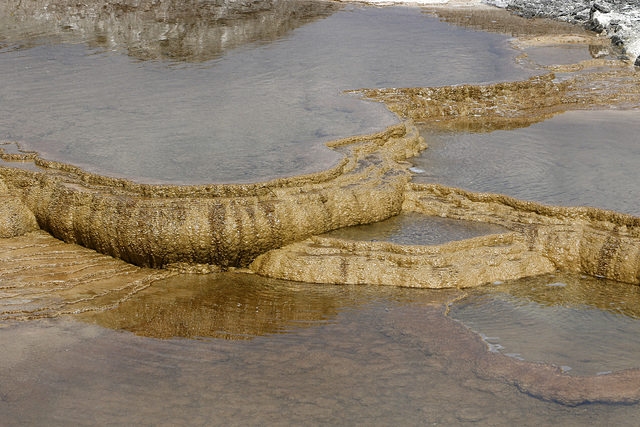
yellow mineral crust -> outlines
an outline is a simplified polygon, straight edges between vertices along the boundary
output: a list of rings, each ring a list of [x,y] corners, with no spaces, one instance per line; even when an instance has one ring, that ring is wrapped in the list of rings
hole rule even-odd
[[[33,214],[22,202],[19,198],[10,194],[8,188],[4,182],[0,179],[0,238],[7,238],[21,235],[30,231],[38,230],[38,226],[35,218]]]
[[[401,161],[416,154],[427,146],[411,121],[405,121],[376,134],[348,138],[331,142],[329,146],[344,153],[346,158],[337,166],[324,172],[248,185],[204,185],[192,186],[148,185],[86,173],[77,167],[37,158],[32,161],[43,169],[39,171],[1,166],[0,177],[6,185],[8,193],[28,207],[43,230],[68,243],[75,243],[144,267],[161,267],[172,264],[210,264],[224,267],[246,266],[258,255],[274,248],[340,227],[379,221],[400,213],[403,200],[403,190],[410,177],[407,164]],[[26,153],[25,160],[32,158],[33,153]],[[19,160],[9,155],[6,160]]]
[[[438,122],[440,127],[447,127],[457,130],[483,131],[506,130],[528,126],[569,110],[591,109],[630,102],[637,102],[640,98],[640,87],[637,83],[640,73],[634,69],[622,68],[623,62],[617,61],[618,68],[579,74],[561,80],[553,73],[537,76],[524,81],[508,82],[489,85],[469,85],[416,88],[364,89],[351,92],[362,95],[366,99],[384,102],[390,110],[404,117],[410,118],[417,122]],[[595,60],[572,66],[558,67],[558,71],[575,71],[594,66],[609,66],[607,62]]]
[[[556,269],[552,262],[542,255],[529,249],[515,232],[476,238],[434,246],[415,246],[378,242],[359,242],[317,237],[260,255],[250,266],[258,274],[271,277],[317,283],[368,284],[424,288],[438,288],[469,287],[499,280],[513,279],[531,275],[547,273]]]
[[[513,231],[509,233],[479,237],[437,246],[416,246],[377,242],[362,242],[316,237],[272,251],[258,257],[250,266],[256,273],[270,277],[319,283],[372,284],[430,288],[471,287],[495,281],[510,280],[554,271],[559,269],[604,277],[630,283],[640,283],[640,218],[629,215],[587,207],[555,207],[520,200],[499,194],[477,193],[435,184],[408,184],[403,209],[441,217],[499,224]]]

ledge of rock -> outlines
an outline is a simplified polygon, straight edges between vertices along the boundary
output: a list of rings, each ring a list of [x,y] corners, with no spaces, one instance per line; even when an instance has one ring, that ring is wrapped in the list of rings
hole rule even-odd
[[[400,212],[403,200],[402,192],[410,177],[405,159],[416,154],[427,146],[412,122],[406,121],[375,134],[348,138],[331,142],[329,146],[345,154],[345,159],[333,169],[319,173],[247,185],[219,185],[175,186],[147,185],[87,173],[76,167],[38,158],[33,160],[43,171],[37,171],[0,166],[0,176],[9,191],[14,195],[32,212],[40,227],[65,242],[78,244],[141,266],[158,268],[179,263],[216,265],[223,268],[246,266],[258,255],[274,248],[340,227],[383,220]],[[30,160],[34,156],[29,152],[24,160]]]

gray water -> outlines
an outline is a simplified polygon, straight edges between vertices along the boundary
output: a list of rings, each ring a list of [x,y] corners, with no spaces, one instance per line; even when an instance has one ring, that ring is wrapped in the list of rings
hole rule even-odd
[[[509,232],[509,230],[499,225],[431,216],[413,212],[406,212],[386,220],[375,223],[342,228],[325,234],[322,236],[359,241],[384,241],[404,245],[438,245],[458,240],[462,240],[484,235]]]
[[[436,309],[457,292],[368,286],[337,286],[287,283],[252,277],[238,277],[236,286],[218,275],[183,277],[183,283],[168,283],[143,292],[114,311],[94,314],[86,321],[120,329],[113,330],[72,320],[53,319],[5,324],[0,330],[0,385],[0,417],[3,425],[47,424],[208,425],[450,425],[575,425],[634,424],[638,415],[638,407],[597,404],[572,408],[533,398],[502,382],[479,379],[468,363],[430,352],[433,343],[429,331],[450,320],[443,316],[435,317],[429,327],[407,332],[397,319],[419,318]],[[207,322],[193,323],[194,314],[200,314]],[[198,336],[191,335],[190,326],[196,326]],[[165,339],[151,338],[160,332]]]
[[[551,363],[561,367],[572,375],[594,375],[626,369],[640,367],[637,355],[640,350],[640,287],[608,280],[565,273],[521,279],[500,285],[488,286],[468,291],[468,296],[452,305],[449,313],[450,317],[459,320],[471,329],[482,334],[492,349],[529,361]]]
[[[367,87],[387,87],[490,82],[519,79],[532,74],[514,64],[515,52],[508,48],[506,36],[451,27],[413,7],[378,8],[346,5],[342,10],[292,29],[269,43],[244,42],[212,59],[194,62],[166,59],[140,60],[136,55],[140,47],[125,38],[114,38],[111,44],[96,44],[89,17],[78,19],[84,31],[50,40],[24,23],[25,34],[20,34],[20,24],[14,24],[1,39],[6,40],[0,50],[0,141],[18,141],[26,148],[40,152],[47,159],[71,163],[100,174],[130,178],[142,182],[199,183],[250,182],[323,170],[337,163],[340,155],[322,146],[328,140],[380,130],[398,120],[384,106],[341,95],[342,91]]]
[[[640,111],[635,109],[626,111],[570,111],[522,129],[484,133],[442,131],[435,128],[423,127],[421,132],[429,144],[429,149],[411,161],[426,173],[416,175],[414,182],[435,182],[479,192],[490,192],[506,194],[518,198],[552,205],[575,206],[591,206],[640,216],[640,169],[637,164],[640,160]]]

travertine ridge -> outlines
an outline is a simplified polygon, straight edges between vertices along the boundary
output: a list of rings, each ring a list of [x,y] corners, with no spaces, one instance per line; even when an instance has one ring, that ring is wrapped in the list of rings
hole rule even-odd
[[[40,171],[1,166],[0,173],[10,195],[19,199],[34,214],[39,226],[65,242],[76,243],[140,266],[158,268],[176,263],[212,264],[223,268],[245,266],[260,254],[274,248],[337,228],[382,220],[401,212],[403,188],[410,178],[409,165],[401,162],[425,148],[424,141],[411,122],[402,122],[376,134],[334,141],[328,145],[345,153],[345,159],[337,166],[324,172],[248,185],[214,185],[180,186],[147,185],[87,173],[76,167],[38,158],[32,152],[24,155],[41,167]],[[16,154],[4,154],[5,159],[16,160]],[[20,234],[17,225],[13,234]]]

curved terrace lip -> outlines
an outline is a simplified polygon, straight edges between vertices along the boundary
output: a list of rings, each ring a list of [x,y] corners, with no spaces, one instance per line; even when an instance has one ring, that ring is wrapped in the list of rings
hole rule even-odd
[[[8,161],[31,162],[47,172],[0,166],[0,195],[15,204],[11,213],[25,218],[21,234],[41,228],[66,241],[82,245],[141,266],[177,268],[181,265],[212,265],[223,269],[249,266],[256,273],[269,277],[320,283],[366,283],[398,285],[398,277],[410,284],[417,271],[428,280],[422,286],[435,288],[476,286],[481,283],[564,269],[640,284],[640,217],[587,207],[555,207],[519,200],[500,194],[477,193],[435,184],[411,184],[410,165],[404,161],[426,147],[410,119],[373,134],[350,137],[327,144],[331,148],[341,149],[345,154],[339,164],[323,172],[250,184],[178,186],[170,185],[150,185],[88,173],[75,166],[41,159],[36,153],[6,147],[0,156]],[[415,344],[452,361],[452,367],[469,366],[478,376],[503,381],[530,395],[571,406],[594,402],[633,403],[640,401],[640,369],[630,369],[604,375],[577,378],[565,374],[560,367],[523,361],[489,351],[480,336],[448,318],[445,303],[417,315],[406,307],[395,311],[396,320]],[[366,243],[316,237],[320,233],[342,227],[385,219],[404,211],[504,225],[510,231],[442,245],[421,247],[373,242]],[[470,94],[509,93],[524,89],[528,94],[566,88],[549,75],[511,84],[454,87],[449,89],[417,88],[394,90],[362,90],[368,98],[381,97],[402,117],[429,118],[428,108],[410,109],[401,97],[449,96],[453,100]],[[540,120],[561,110],[552,106],[540,114],[518,117],[493,117],[496,126]],[[456,115],[454,102],[446,112],[438,102],[437,115],[466,124],[478,122],[483,115]],[[143,285],[158,278],[140,278]],[[159,276],[174,274],[163,269]]]

